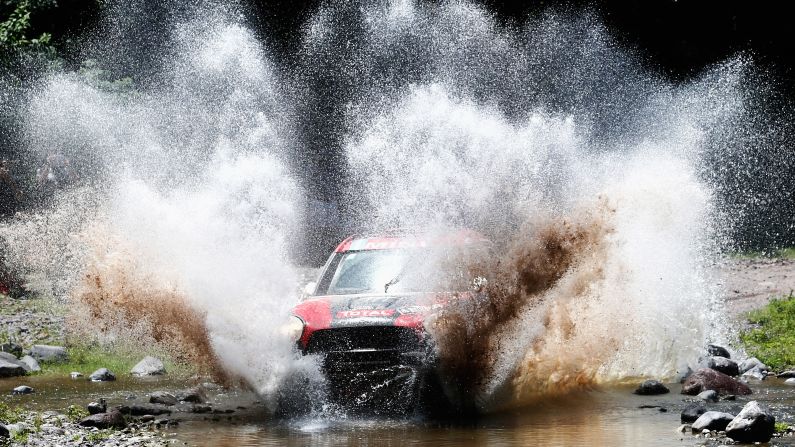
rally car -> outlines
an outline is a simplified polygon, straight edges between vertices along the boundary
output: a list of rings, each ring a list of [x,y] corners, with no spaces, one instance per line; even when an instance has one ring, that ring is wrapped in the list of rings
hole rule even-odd
[[[353,408],[401,410],[416,403],[422,393],[440,393],[433,342],[425,325],[439,310],[455,301],[471,299],[485,279],[473,276],[467,264],[474,256],[488,249],[488,241],[481,235],[468,229],[452,232],[425,234],[397,231],[373,235],[356,235],[345,239],[329,257],[316,283],[309,286],[308,297],[294,308],[289,327],[298,351],[305,355],[318,355],[327,384],[329,400]]]

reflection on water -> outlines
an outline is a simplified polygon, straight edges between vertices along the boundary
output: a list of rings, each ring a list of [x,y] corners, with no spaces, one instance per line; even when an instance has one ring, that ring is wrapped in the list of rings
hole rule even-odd
[[[473,420],[430,421],[416,418],[402,420],[386,419],[348,418],[340,416],[299,420],[250,420],[210,427],[201,423],[186,423],[180,428],[179,439],[195,445],[241,446],[268,445],[311,445],[390,446],[419,445],[445,446],[510,445],[569,446],[645,445],[651,446],[688,445],[696,444],[699,439],[678,434],[679,414],[685,403],[685,397],[676,393],[658,397],[641,397],[633,395],[630,388],[620,387],[603,390],[577,393],[549,399],[532,407]],[[660,405],[668,411],[662,413],[659,408],[637,408],[641,405]]]
[[[509,446],[521,445],[554,446],[689,446],[703,444],[705,440],[677,432],[680,412],[694,398],[679,394],[679,385],[671,385],[671,394],[660,396],[635,396],[630,386],[616,386],[537,400],[533,406],[472,420],[428,420],[420,417],[394,418],[371,418],[355,417],[330,411],[318,417],[279,420],[271,418],[252,393],[233,390],[210,393],[210,403],[215,409],[235,411],[221,414],[194,414],[180,411],[177,406],[171,417],[182,422],[169,436],[189,445],[237,446],[304,445],[394,446],[425,445],[437,447],[486,445]],[[0,402],[41,410],[66,408],[69,404],[82,405],[105,396],[111,406],[132,402],[126,398],[132,394],[137,396],[136,401],[146,400],[146,395],[153,390],[175,391],[187,387],[187,383],[167,378],[144,380],[121,377],[117,382],[95,383],[83,380],[34,377],[0,380]],[[758,399],[772,408],[778,421],[792,422],[795,405],[795,392],[777,378],[760,383],[752,383],[755,393],[747,398],[710,404],[710,409],[736,414],[748,400]],[[10,396],[11,389],[23,382],[35,388],[37,394],[26,396]],[[791,438],[774,439],[773,445],[795,445]]]

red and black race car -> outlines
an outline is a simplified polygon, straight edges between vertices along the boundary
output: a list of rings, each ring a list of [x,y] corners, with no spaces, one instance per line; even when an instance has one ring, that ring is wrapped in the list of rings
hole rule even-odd
[[[431,381],[436,381],[433,343],[424,325],[435,312],[454,301],[471,298],[483,279],[471,277],[467,264],[471,257],[488,249],[488,241],[481,235],[468,229],[453,232],[420,234],[399,231],[370,236],[352,236],[340,243],[322,269],[317,283],[310,287],[309,296],[295,307],[289,328],[301,353],[319,355],[326,380],[329,399],[350,408],[383,408],[385,398],[389,406],[412,405]]]

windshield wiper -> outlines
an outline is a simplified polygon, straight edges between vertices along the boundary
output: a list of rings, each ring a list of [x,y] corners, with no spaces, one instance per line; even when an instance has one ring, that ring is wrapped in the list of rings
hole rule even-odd
[[[384,294],[388,293],[388,288],[393,285],[400,281],[403,270],[401,270],[397,275],[384,285]]]

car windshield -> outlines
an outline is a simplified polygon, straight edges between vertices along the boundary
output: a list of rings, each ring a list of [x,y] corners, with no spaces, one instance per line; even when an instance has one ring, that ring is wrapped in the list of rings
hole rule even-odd
[[[374,293],[396,293],[442,291],[464,291],[471,287],[472,281],[459,250],[442,253],[436,253],[426,249],[385,249],[381,250],[350,251],[335,254],[329,263],[318,287],[318,293],[330,295]]]

